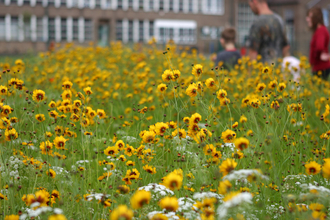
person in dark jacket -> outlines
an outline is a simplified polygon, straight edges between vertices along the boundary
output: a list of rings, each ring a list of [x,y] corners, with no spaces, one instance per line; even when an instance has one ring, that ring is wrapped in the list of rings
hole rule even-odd
[[[218,66],[221,61],[221,66],[226,69],[230,69],[234,67],[234,66],[241,57],[240,52],[236,49],[235,44],[236,32],[234,28],[227,28],[222,31],[220,41],[221,45],[223,46],[225,50],[218,53],[215,60],[215,65]]]

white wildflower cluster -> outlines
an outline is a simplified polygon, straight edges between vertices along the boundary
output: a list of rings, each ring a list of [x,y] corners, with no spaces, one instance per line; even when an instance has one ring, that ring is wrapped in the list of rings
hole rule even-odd
[[[236,150],[235,149],[235,147],[234,143],[225,143],[225,144],[220,146],[223,148],[227,148],[231,150],[232,151]]]
[[[174,192],[166,188],[165,186],[157,184],[158,183],[151,183],[146,186],[141,187],[137,190],[143,190],[153,192],[152,197],[156,199],[160,197],[168,195],[168,194],[173,195],[174,195]]]
[[[177,212],[182,213],[183,213],[183,217],[185,217],[187,219],[193,219],[200,220],[200,216],[198,212],[196,212],[193,210],[193,206],[196,202],[190,198],[182,197],[178,199],[179,207],[177,211]]]
[[[24,163],[18,158],[13,156],[11,156],[7,161],[8,166],[5,167],[5,165],[0,166],[0,170],[2,177],[7,176],[11,177],[11,182],[9,183],[12,183],[12,180],[20,180],[23,178],[28,178],[20,175],[19,171],[24,167]]]
[[[100,193],[93,193],[91,194],[86,197],[87,199],[87,201],[92,201],[93,199],[97,200],[101,200],[103,197],[107,198],[111,196],[112,195]]]
[[[193,196],[194,199],[198,200],[202,200],[206,198],[215,198],[219,200],[222,200],[223,199],[223,195],[217,194],[218,193],[208,192],[202,192],[200,193],[195,193]]]
[[[177,217],[175,212],[169,212],[165,214],[165,213],[158,211],[154,211],[147,214],[147,215],[149,219],[152,219],[154,215],[158,214],[160,213],[165,215],[168,219],[169,220],[176,220],[180,219],[178,216]]]
[[[309,176],[302,174],[298,175],[289,175],[284,178],[285,181],[289,180],[293,180],[297,179],[303,182],[305,182],[308,178],[309,180]]]
[[[53,212],[53,214],[62,214],[63,212],[61,209],[57,208],[52,208],[48,206],[44,206],[34,210],[33,207],[36,207],[40,205],[40,203],[36,202],[32,204],[31,205],[31,209],[22,207],[23,211],[24,209],[26,213],[23,213],[20,217],[19,219],[22,220],[34,218],[35,219],[40,219],[40,215],[41,215],[48,212]]]
[[[268,180],[269,178],[261,173],[257,170],[253,169],[240,169],[242,170],[233,171],[229,174],[223,177],[223,180],[230,180],[228,181],[237,180],[246,180],[246,178],[252,175],[254,175],[260,177],[262,179]]]
[[[279,218],[281,214],[285,212],[285,211],[284,207],[280,205],[277,203],[273,204],[268,206],[266,206],[266,210],[265,210],[267,214],[272,216],[275,219]]]
[[[218,207],[217,212],[219,219],[222,219],[226,217],[229,209],[233,207],[235,207],[243,203],[252,203],[252,194],[247,192],[243,192],[236,195],[228,201],[224,202],[223,203],[223,204]]]
[[[316,190],[323,193],[320,194],[322,195],[326,194],[326,195],[330,194],[330,189],[326,188],[323,186],[317,186],[313,185],[310,183],[308,184],[302,184],[299,186],[303,189],[308,190]]]
[[[69,174],[69,172],[63,168],[62,167],[52,166],[51,168],[55,171],[57,175],[64,174]]]
[[[92,162],[92,159],[91,161],[87,160],[80,160],[75,162],[77,163],[75,164],[82,164]]]
[[[126,142],[130,144],[130,143],[134,143],[138,140],[134,137],[130,136],[123,136],[121,139]]]

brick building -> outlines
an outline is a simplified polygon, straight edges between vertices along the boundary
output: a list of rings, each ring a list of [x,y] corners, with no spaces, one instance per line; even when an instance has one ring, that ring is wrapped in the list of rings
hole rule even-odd
[[[125,43],[146,42],[154,35],[160,45],[168,40],[172,39],[178,44],[197,48],[202,51],[208,53],[217,51],[219,47],[218,39],[222,29],[227,26],[236,26],[238,31],[237,44],[243,46],[251,24],[255,17],[252,13],[246,0],[0,0],[0,54],[23,53],[47,50],[49,43],[54,42],[62,43],[71,42],[78,44],[86,44],[90,41],[94,41],[96,45],[105,46],[111,41],[119,40]],[[288,36],[292,43],[292,50],[300,51],[306,54],[306,43],[310,38],[305,22],[306,9],[315,5],[323,6],[325,16],[329,11],[329,0],[270,0],[270,7],[285,19]]]

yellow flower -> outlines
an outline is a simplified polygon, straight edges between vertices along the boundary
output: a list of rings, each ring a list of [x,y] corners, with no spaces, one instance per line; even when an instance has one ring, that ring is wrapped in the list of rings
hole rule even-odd
[[[221,181],[219,184],[218,188],[219,194],[225,195],[226,194],[227,194],[230,189],[231,189],[232,185],[228,180],[223,180],[225,181]]]
[[[163,181],[165,186],[169,189],[172,190],[177,190],[181,188],[182,184],[182,180],[183,180],[182,176],[179,175],[172,172],[173,173],[171,173],[165,177],[164,176],[164,181]]]
[[[130,220],[132,219],[134,214],[132,210],[128,209],[126,205],[120,205],[115,209],[114,209],[110,216],[110,219],[113,220]]]
[[[119,152],[118,147],[112,146],[114,147],[109,147],[111,146],[107,147],[104,151],[104,154],[108,156],[114,156]]]
[[[238,191],[235,191],[237,192],[231,192],[226,195],[223,200],[225,202],[227,202],[231,200],[242,192]]]
[[[214,89],[216,89],[217,85],[216,87],[216,83],[214,79],[212,78],[208,78],[205,83],[206,87],[213,90]]]
[[[156,134],[152,131],[145,131],[142,138],[144,143],[152,143],[154,141]]]
[[[204,67],[200,64],[195,64],[192,69],[192,74],[197,77],[199,77],[203,72],[202,68]]]
[[[191,97],[196,97],[198,93],[197,90],[198,92],[198,88],[196,84],[195,83],[191,83],[193,84],[190,84],[186,90],[186,94]]]
[[[0,89],[0,94],[2,95],[6,95],[8,91],[8,88],[6,86],[2,86],[1,84]]]
[[[250,144],[248,139],[244,138],[245,137],[242,137],[235,139],[234,143],[235,147],[239,149],[241,151],[242,151],[247,148],[248,148],[249,143]]]
[[[41,122],[45,120],[45,118],[44,114],[38,114],[35,116],[36,120],[39,120],[37,121]]]
[[[47,175],[54,179],[56,176],[56,172],[54,170],[50,169],[46,172]]]
[[[54,144],[57,149],[61,149],[61,150],[65,149],[65,147],[66,139],[62,136],[58,136],[60,137],[56,137],[54,140]]]
[[[258,92],[262,92],[266,87],[267,86],[263,83],[259,83],[257,86],[256,91]]]
[[[166,84],[161,83],[161,84],[158,85],[157,90],[162,93],[166,91],[167,89],[167,88]]]
[[[165,197],[159,201],[159,205],[162,209],[166,209],[168,211],[173,212],[177,212],[175,211],[179,208],[179,204],[178,201],[176,197],[167,197],[169,196]]]
[[[166,131],[166,129],[170,128],[169,127],[166,123],[160,122],[158,123],[156,123],[155,127],[156,127],[155,131],[157,135],[159,135],[163,136]]]
[[[35,90],[34,89],[33,94],[32,96],[34,101],[39,102],[43,101],[45,98],[45,92],[41,90]]]
[[[286,88],[286,84],[284,83],[279,83],[278,88],[277,86],[277,91],[280,92],[281,92]]]
[[[151,174],[155,174],[156,172],[156,167],[148,166],[150,165],[147,165],[143,166],[143,169],[147,172]]]
[[[138,209],[142,208],[142,206],[149,203],[151,199],[151,193],[148,191],[143,190],[139,190],[132,196],[130,200],[131,206],[134,209]]]
[[[234,170],[237,165],[237,161],[236,163],[235,160],[228,158],[226,160],[222,162],[222,164],[218,167],[220,168],[220,172],[225,176],[231,172],[233,170]]]
[[[49,215],[48,220],[67,220],[67,218],[62,214],[55,214],[50,216]]]
[[[168,220],[168,217],[165,215],[161,213],[157,213],[154,215],[153,216],[150,220]],[[180,220],[185,220],[183,218]]]
[[[322,174],[324,178],[330,179],[330,159],[328,158],[323,160],[325,161],[325,163],[322,167]]]
[[[232,143],[236,138],[236,133],[233,131],[229,129],[228,129],[224,132],[222,132],[221,140],[222,139],[225,143]]]
[[[82,90],[84,91],[86,95],[89,95],[93,94],[92,89],[91,91],[91,87],[87,87]]]
[[[175,80],[175,78],[172,71],[170,70],[165,70],[163,74],[162,73],[162,78],[164,82],[170,82],[171,80]]]
[[[317,163],[314,161],[311,162],[307,164],[305,164],[306,172],[309,175],[314,175],[318,174],[321,170],[321,165]]]
[[[62,88],[63,90],[67,90],[71,89],[73,84],[71,84],[73,83],[68,80],[67,80],[62,84]]]
[[[19,220],[19,215],[9,215],[7,216],[6,216],[4,220]]]
[[[14,128],[8,129],[8,127],[5,131],[5,139],[6,141],[10,141],[14,140],[18,138],[18,134]]]

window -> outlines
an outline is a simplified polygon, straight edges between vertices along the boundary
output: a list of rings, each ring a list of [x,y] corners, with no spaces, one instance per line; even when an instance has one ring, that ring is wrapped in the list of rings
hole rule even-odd
[[[110,9],[111,7],[111,0],[106,0],[105,3],[106,4],[105,7],[106,9]]]
[[[66,6],[67,2],[66,4],[66,0],[60,0],[60,6]]]
[[[18,0],[11,0],[10,3],[14,5],[17,5],[18,4]]]
[[[327,28],[329,25],[329,11],[325,8],[322,9],[322,11],[324,20],[324,24]],[[330,9],[330,4],[329,7]]]
[[[5,28],[6,30],[5,23],[5,18],[4,16],[0,16],[0,40],[5,40],[6,31]]]
[[[118,41],[122,41],[123,39],[123,21],[121,20],[117,20],[116,23],[116,40]]]
[[[42,5],[43,1],[44,0],[36,0],[36,5]]]
[[[183,0],[179,0],[179,12],[182,12],[183,10]]]
[[[55,0],[48,0],[48,5],[50,6],[54,6],[55,2]]]
[[[241,45],[245,45],[247,38],[249,34],[249,30],[253,22],[256,17],[251,10],[248,4],[249,3],[244,3],[242,2],[238,4],[237,28],[238,26],[237,30],[239,42]]]
[[[23,0],[23,4],[26,5],[30,5],[30,0]]]
[[[193,0],[188,0],[188,12],[193,12]]]
[[[101,0],[95,0],[95,8],[100,8],[101,4]]]
[[[93,27],[92,20],[90,19],[85,19],[84,25],[84,29],[85,33],[84,31],[85,39],[86,41],[90,41],[93,40]]]
[[[123,7],[123,0],[117,0],[117,7],[118,9],[122,9]]]
[[[169,11],[173,11],[174,9],[173,10],[174,6],[174,0],[169,0]]]
[[[128,8],[133,8],[133,0],[128,0]]]
[[[129,20],[128,25],[128,41],[131,42],[133,41],[133,21],[131,20]]]
[[[152,11],[154,10],[154,0],[150,0],[149,3],[149,10]]]
[[[212,4],[211,1],[213,0],[206,0],[206,13],[210,13],[212,8]]]
[[[30,41],[31,39],[31,20],[30,16],[26,16],[24,17],[23,18],[23,23],[24,37],[25,41]]]
[[[72,7],[78,7],[78,0],[72,0]]]
[[[11,39],[12,41],[16,41],[18,40],[19,30],[18,17],[11,17]]]
[[[223,14],[224,12],[224,0],[216,0],[216,8],[217,14]]]
[[[159,10],[164,10],[164,0],[159,0]]]
[[[142,0],[138,0],[139,7],[137,7],[141,10],[143,10],[144,6],[144,1]]]
[[[202,3],[203,0],[197,0],[198,2],[198,12],[201,13],[203,12]]]
[[[49,40],[55,40],[55,18],[49,18],[48,21],[48,36]]]
[[[139,42],[143,42],[144,36],[144,26],[143,21],[139,21]]]
[[[62,18],[61,21],[61,39],[62,41],[66,41],[67,39],[67,20],[66,18]]]
[[[73,31],[72,39],[74,40],[78,40],[79,33],[79,29],[78,20],[79,19],[75,18],[71,21],[73,21],[72,24],[72,33]]]
[[[44,41],[43,36],[43,29],[44,31],[43,24],[43,19],[41,18],[37,18],[36,27],[37,41]]]
[[[149,36],[152,37],[154,36],[154,23],[155,22],[151,21],[149,23]]]
[[[86,8],[90,7],[90,0],[84,0],[84,7]]]

